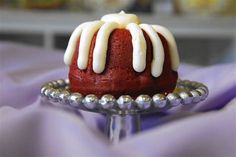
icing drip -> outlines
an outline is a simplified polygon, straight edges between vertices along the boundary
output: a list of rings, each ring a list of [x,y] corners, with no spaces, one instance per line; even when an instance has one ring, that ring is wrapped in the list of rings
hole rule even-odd
[[[131,23],[127,25],[126,30],[127,28],[130,32],[132,37],[133,53],[133,67],[135,71],[140,72],[144,71],[144,70],[146,66],[146,42],[143,33],[141,29],[138,25],[134,23]]]
[[[85,23],[84,23],[78,26],[73,32],[69,40],[67,48],[64,55],[64,61],[66,65],[70,65],[71,63],[72,58],[74,54],[76,48],[76,44],[81,34],[84,27],[87,27],[85,26],[91,22],[87,22]]]
[[[152,25],[153,29],[157,32],[164,36],[164,37],[168,42],[169,47],[170,51],[170,55],[172,63],[172,69],[176,71],[177,71],[177,70],[179,66],[179,56],[177,47],[174,36],[172,34],[169,30],[162,26],[158,25]]]
[[[150,25],[146,24],[140,24],[140,27],[147,33],[151,40],[153,48],[153,59],[151,65],[151,72],[154,77],[157,77],[161,75],[163,67],[164,61],[164,49],[161,41],[158,35],[155,31]]]
[[[104,71],[106,62],[107,49],[109,37],[112,31],[117,28],[126,28],[130,33],[132,38],[133,52],[133,67],[135,71],[140,72],[144,71],[146,67],[146,42],[143,33],[142,29],[147,33],[151,40],[153,48],[153,59],[151,65],[151,72],[152,76],[157,77],[161,75],[163,69],[164,59],[164,49],[161,41],[157,33],[157,32],[163,35],[167,41],[170,49],[170,53],[172,65],[173,70],[177,71],[179,64],[179,57],[175,40],[173,36],[170,31],[163,27],[158,25],[152,25],[142,24],[138,25],[140,22],[139,18],[133,14],[126,14],[125,12],[121,12],[118,14],[109,14],[102,17],[100,21],[95,21],[83,23],[74,30],[70,38],[64,57],[64,62],[70,66],[73,55],[76,50],[76,45],[80,37],[79,56],[77,62],[78,68],[82,70],[87,68],[89,52],[92,39],[95,33],[98,31],[95,46],[93,52],[93,71],[96,73],[101,73]]]
[[[107,22],[100,28],[97,35],[96,42],[93,54],[93,69],[95,73],[99,73],[103,72],[105,68],[106,60],[108,41],[110,34],[113,30],[119,27],[119,25],[117,23],[113,22]]]
[[[79,56],[77,62],[77,64],[80,70],[81,68],[82,70],[87,68],[88,60],[89,51],[92,39],[97,30],[102,26],[103,22],[101,21],[94,21],[94,22],[87,24],[87,26],[83,28],[83,29],[80,40],[79,52]]]

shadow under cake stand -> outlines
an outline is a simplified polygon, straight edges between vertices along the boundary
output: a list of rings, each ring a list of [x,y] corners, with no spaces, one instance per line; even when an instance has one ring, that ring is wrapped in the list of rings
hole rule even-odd
[[[122,95],[117,99],[113,96],[109,94],[104,95],[99,99],[96,95],[90,94],[83,97],[80,93],[76,93],[70,92],[69,87],[69,79],[61,79],[57,80],[51,81],[43,85],[41,89],[41,95],[49,101],[59,103],[63,105],[67,105],[76,110],[82,110],[106,114],[106,133],[109,139],[113,143],[118,143],[120,140],[140,131],[141,126],[140,115],[143,114],[156,113],[156,114],[160,113],[165,112],[171,108],[176,106],[183,105],[196,104],[205,99],[208,95],[208,88],[203,84],[195,81],[183,80],[178,80],[176,87],[173,93],[169,93],[168,95],[156,94],[152,97],[148,95],[143,94],[138,96],[135,100],[128,95]]]

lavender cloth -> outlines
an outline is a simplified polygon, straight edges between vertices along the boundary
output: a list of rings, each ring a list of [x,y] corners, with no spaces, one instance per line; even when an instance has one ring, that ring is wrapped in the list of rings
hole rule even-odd
[[[199,104],[195,105],[177,107],[166,114],[161,116],[151,115],[142,117],[143,127],[143,132],[122,141],[116,145],[110,145],[106,137],[102,133],[99,128],[104,124],[104,117],[98,114],[85,112],[78,113],[67,108],[63,109],[50,106],[47,102],[40,100],[39,91],[41,85],[49,80],[63,78],[67,78],[67,68],[63,62],[63,52],[49,52],[43,49],[2,42],[0,45],[0,157],[16,157],[21,156],[28,157],[94,157],[116,157],[120,156],[129,157],[133,156],[140,157],[214,157],[236,157],[236,63],[210,66],[211,67],[200,67],[182,64],[179,71],[180,78],[194,80],[205,83],[209,87],[210,93],[207,100]]]

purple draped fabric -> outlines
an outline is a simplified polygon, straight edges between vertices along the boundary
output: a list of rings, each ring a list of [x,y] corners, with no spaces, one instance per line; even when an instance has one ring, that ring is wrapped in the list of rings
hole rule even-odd
[[[20,156],[29,157],[93,157],[116,157],[120,156],[128,157],[132,156],[141,157],[230,157],[236,157],[236,64],[234,63],[202,67],[184,64],[180,65],[179,74],[181,79],[188,79],[198,81],[206,84],[209,88],[210,93],[207,99],[203,102],[196,105],[182,106],[177,107],[167,113],[160,115],[155,114],[142,116],[143,132],[126,139],[115,145],[111,145],[105,135],[102,133],[101,128],[104,124],[104,117],[101,115],[84,111],[78,112],[73,111],[67,108],[59,108],[51,106],[47,101],[42,101],[39,94],[40,86],[44,83],[48,81],[67,77],[67,68],[63,62],[63,51],[50,51],[39,48],[26,46],[4,42],[0,42],[0,157],[16,157]]]

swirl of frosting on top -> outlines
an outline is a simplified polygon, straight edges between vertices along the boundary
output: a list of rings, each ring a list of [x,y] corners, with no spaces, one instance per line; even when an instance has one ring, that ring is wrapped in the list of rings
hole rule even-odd
[[[118,23],[121,28],[125,28],[129,23],[133,23],[140,24],[140,19],[134,14],[127,14],[123,11],[122,11],[118,14],[110,14],[104,15],[101,19],[101,21],[106,22],[114,22]]]
[[[100,21],[96,21],[86,22],[80,25],[75,29],[70,38],[64,57],[64,62],[68,65],[70,65],[75,51],[79,51],[79,56],[77,60],[77,64],[79,69],[83,70],[87,68],[88,62],[88,56],[92,38],[97,31],[98,31],[95,46],[93,52],[93,71],[98,74],[103,72],[105,68],[106,63],[106,59],[108,44],[109,37],[113,30],[122,28],[129,30],[132,38],[133,54],[133,62],[132,60],[133,67],[136,72],[141,72],[145,70],[146,64],[146,42],[143,33],[144,30],[150,38],[153,46],[153,59],[151,65],[151,73],[153,77],[157,77],[161,75],[163,69],[164,59],[164,48],[159,36],[158,33],[160,34],[167,40],[170,52],[172,70],[177,71],[179,64],[179,57],[177,48],[175,40],[173,36],[169,30],[162,26],[156,25],[140,24],[140,19],[136,15],[132,14],[127,14],[122,11],[118,14],[109,14],[102,17]],[[76,45],[79,38],[80,38],[80,43],[79,50],[76,50]]]

